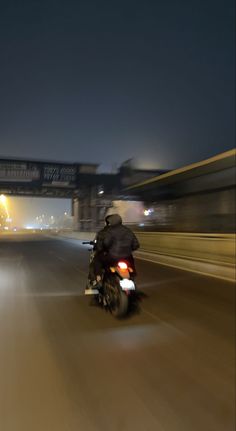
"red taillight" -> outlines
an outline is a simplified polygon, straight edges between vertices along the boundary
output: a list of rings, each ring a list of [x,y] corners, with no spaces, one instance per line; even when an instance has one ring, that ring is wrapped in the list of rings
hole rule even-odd
[[[118,267],[123,270],[127,270],[128,268],[128,267],[126,263],[127,262],[123,262],[122,261],[118,262]]]

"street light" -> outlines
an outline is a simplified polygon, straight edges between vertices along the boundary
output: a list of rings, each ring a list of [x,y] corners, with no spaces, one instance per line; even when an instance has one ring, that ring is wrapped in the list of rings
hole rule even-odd
[[[7,206],[7,199],[5,195],[1,194],[0,197],[0,202],[4,208],[7,216],[7,218],[9,218],[9,214]]]
[[[7,205],[6,204],[7,199],[5,195],[1,194],[0,196],[0,200],[3,205]]]

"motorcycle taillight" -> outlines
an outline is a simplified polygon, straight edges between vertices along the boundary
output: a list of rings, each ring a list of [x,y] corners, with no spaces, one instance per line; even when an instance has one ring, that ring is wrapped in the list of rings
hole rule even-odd
[[[126,262],[121,261],[119,262],[118,263],[118,267],[123,270],[127,270],[128,268],[128,266]]]

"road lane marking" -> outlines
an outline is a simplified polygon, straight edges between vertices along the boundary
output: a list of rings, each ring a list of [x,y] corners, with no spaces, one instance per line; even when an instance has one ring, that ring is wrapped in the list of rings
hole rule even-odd
[[[163,320],[155,314],[151,312],[150,312],[141,306],[140,309],[147,315],[160,323],[164,326],[165,326],[169,329],[176,332],[177,333],[183,337],[183,335],[186,339],[187,335],[184,332],[176,328],[176,326],[170,324]]]
[[[59,260],[63,262],[65,262],[67,261],[63,258],[59,256],[55,255],[55,257]]]
[[[177,276],[175,277],[169,278],[157,281],[148,282],[140,283],[138,285],[139,289],[153,288],[157,288],[160,286],[175,282],[186,281],[187,279],[192,280],[192,277],[181,276]]]
[[[49,250],[49,253],[53,255],[53,256],[59,260],[64,262],[66,263],[68,259],[66,259],[56,254],[53,250]],[[87,276],[87,272],[83,270],[82,270],[75,266],[71,266],[71,268],[75,270],[77,272],[83,273],[82,274]]]
[[[84,294],[83,292],[79,293],[78,291],[74,292],[75,291],[70,291],[66,292],[62,291],[60,292],[44,292],[26,293],[18,294],[15,296],[20,297],[60,297],[79,297],[84,296]]]
[[[74,266],[72,268],[76,271],[82,273],[82,274],[87,276],[88,275],[86,271],[80,269]]]

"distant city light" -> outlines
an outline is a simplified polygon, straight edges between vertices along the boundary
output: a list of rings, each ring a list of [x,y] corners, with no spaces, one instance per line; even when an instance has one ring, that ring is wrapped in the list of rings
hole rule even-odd
[[[50,199],[46,198],[41,199],[34,197],[16,197],[8,196],[5,192],[4,194],[0,192],[0,222],[2,226],[0,230],[3,230],[4,225],[9,226],[9,230],[16,226],[20,228],[26,229],[26,226],[31,226],[35,229],[40,229],[41,227],[45,230],[49,224],[50,228],[55,227],[71,226],[73,221],[70,215],[70,202],[64,201],[64,199]],[[12,218],[12,222],[9,220],[5,220]],[[64,215],[65,211],[67,215]]]
[[[153,208],[149,208],[151,209],[145,209],[144,211],[144,215],[147,216],[148,216],[155,211],[154,210]]]

